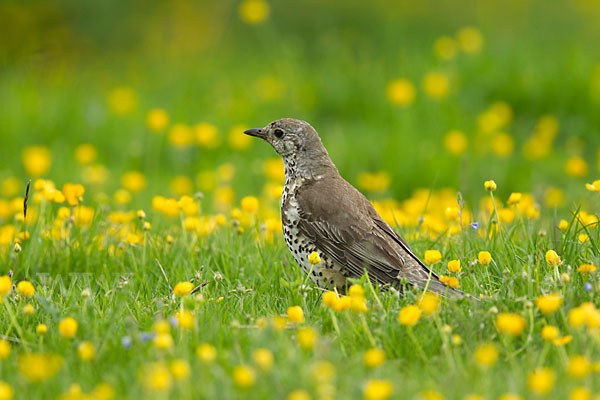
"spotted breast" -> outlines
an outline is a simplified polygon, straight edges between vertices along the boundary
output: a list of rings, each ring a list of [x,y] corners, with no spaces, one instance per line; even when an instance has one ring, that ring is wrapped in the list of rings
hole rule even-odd
[[[301,212],[296,196],[303,184],[304,178],[298,177],[286,179],[282,196],[281,209],[283,232],[286,243],[295,260],[304,272],[309,275],[311,280],[319,287],[331,289],[338,288],[338,290],[343,291],[346,285],[346,280],[349,275],[344,274],[344,268],[340,265],[334,262],[308,238],[298,230],[299,216]],[[308,256],[313,252],[317,252],[321,260],[319,264],[313,265],[308,260]],[[285,173],[288,176],[293,174]]]

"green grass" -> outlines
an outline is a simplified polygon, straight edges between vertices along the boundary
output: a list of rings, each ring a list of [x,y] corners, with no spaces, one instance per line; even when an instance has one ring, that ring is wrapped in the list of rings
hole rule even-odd
[[[346,1],[298,3],[270,0],[271,16],[255,27],[240,21],[237,1],[150,3],[144,15],[120,4],[88,2],[5,2],[0,9],[0,276],[13,272],[13,284],[29,279],[37,291],[28,299],[13,289],[0,304],[0,333],[13,349],[0,362],[0,380],[12,386],[16,398],[57,398],[75,384],[86,394],[103,381],[114,388],[116,398],[285,398],[294,390],[304,390],[314,399],[361,397],[368,381],[381,378],[394,384],[394,398],[415,399],[432,389],[448,399],[462,399],[471,392],[493,400],[510,391],[526,398],[566,399],[577,386],[600,393],[598,363],[581,379],[566,372],[570,357],[583,354],[592,364],[600,362],[599,329],[569,325],[569,312],[588,301],[598,306],[598,274],[576,272],[579,265],[600,263],[598,227],[575,217],[581,211],[598,214],[599,198],[583,186],[597,178],[600,135],[597,6],[571,1],[512,4],[397,3],[382,0],[367,4]],[[277,231],[266,239],[263,223],[279,219],[278,200],[265,191],[272,184],[263,172],[264,161],[277,155],[264,143],[256,141],[242,151],[228,145],[229,130],[240,124],[258,128],[280,117],[301,117],[314,125],[342,175],[357,187],[360,173],[384,171],[392,178],[389,187],[379,192],[362,191],[373,201],[395,200],[393,209],[414,222],[395,227],[421,257],[428,248],[441,251],[443,260],[432,268],[440,274],[458,277],[463,290],[482,301],[444,300],[438,314],[422,317],[412,329],[398,323],[399,309],[417,302],[421,293],[408,290],[405,295],[369,286],[365,277],[354,282],[364,287],[368,312],[334,312],[322,305],[322,294],[299,269]],[[57,216],[62,205],[43,200],[41,191],[31,190],[27,225],[19,219],[25,184],[30,178],[22,160],[23,148],[41,144],[52,153],[51,167],[43,176],[61,188],[68,182],[85,184],[82,204],[95,210],[89,227]],[[227,222],[206,234],[184,228],[188,214],[169,218],[151,207],[154,195],[180,198],[168,185],[175,176],[190,177],[200,208],[197,215],[210,222],[221,212]],[[172,124],[207,122],[217,127],[220,143],[214,150],[194,145],[179,150],[169,144],[168,129],[154,134],[144,124],[147,111],[156,107],[165,108]],[[493,137],[478,130],[477,119],[496,101],[506,101],[515,116],[502,128],[514,141],[514,150],[502,158],[489,151]],[[476,54],[459,53],[451,60],[438,60],[431,50],[435,40],[468,25],[477,27],[484,36],[484,48]],[[188,361],[191,375],[162,392],[147,388],[148,368],[156,362],[167,365],[176,358]],[[496,209],[504,213],[514,209],[505,202],[511,192],[531,194],[533,200],[493,235],[496,216],[482,205],[492,197],[482,187],[486,179],[497,181]],[[528,159],[524,150],[541,116],[554,116],[560,125],[546,158]],[[27,353],[57,354],[63,361],[60,372],[41,382],[32,382],[18,369]],[[160,350],[148,339],[157,321],[171,319],[181,307],[194,315],[193,330],[171,326],[172,347]],[[85,167],[77,163],[73,152],[82,143],[92,143],[99,154],[93,164],[105,167],[109,174],[103,184],[86,183]],[[386,85],[396,78],[407,78],[416,88],[416,100],[406,108],[394,106],[386,97]],[[124,204],[114,200],[124,171],[142,171],[148,185]],[[466,226],[453,236],[444,210],[455,206],[459,191],[479,230]],[[537,367],[551,367],[557,379],[547,396],[536,396],[527,385],[527,376]],[[421,80],[432,70],[449,76],[450,92],[438,101],[424,94]],[[131,87],[139,101],[122,116],[110,110],[107,99],[116,86]],[[499,312],[517,313],[527,321],[524,331],[513,339],[499,331],[495,321]],[[470,145],[461,156],[449,154],[442,141],[452,128],[464,131]],[[535,304],[537,296],[559,292],[565,301],[555,314],[543,315]],[[276,330],[274,320],[294,304],[302,307],[306,321]],[[490,342],[499,350],[499,361],[486,369],[475,361],[475,349]],[[132,212],[142,208],[153,228],[145,233],[138,218],[119,225],[110,219],[115,211]],[[256,371],[256,383],[244,390],[233,385],[233,369],[243,364]],[[549,323],[573,339],[562,347],[543,340],[539,332]],[[258,348],[267,348],[274,354],[274,366],[262,372],[251,356]],[[371,370],[362,361],[366,349],[382,348],[388,360]],[[335,367],[335,377],[327,383],[314,376],[316,362],[326,360]],[[296,339],[304,327],[312,327],[318,336],[313,349],[303,349]],[[79,323],[74,339],[60,336],[58,323],[69,315]],[[258,196],[261,205],[256,216],[239,211],[241,197]],[[173,288],[180,281],[192,281],[200,290],[184,299],[173,295]],[[94,344],[97,356],[87,363],[78,358],[77,348],[83,340]],[[201,342],[216,347],[217,359],[208,364],[195,355]],[[565,173],[566,162],[580,156],[588,169],[577,177]],[[266,77],[277,81],[282,89],[269,99],[260,83]],[[563,261],[557,272],[544,260],[548,249],[555,249]],[[216,203],[218,187],[234,190],[231,203]],[[479,251],[490,251],[493,261],[486,267],[476,262]],[[459,258],[463,271],[449,275],[446,262]],[[14,232],[30,232],[16,254]],[[217,178],[222,165],[233,167],[233,179]],[[126,233],[139,232],[143,238],[137,245],[127,242]],[[438,230],[415,223],[422,217],[442,227]],[[558,205],[547,196],[556,188],[564,198]],[[418,192],[423,187],[433,193],[429,203]],[[40,322],[49,328],[44,336],[35,332]],[[595,324],[599,311],[589,311],[590,325]],[[558,229],[561,218],[570,222],[567,231]],[[34,306],[34,314],[25,315],[25,304]],[[524,216],[535,208],[540,216]],[[453,345],[454,334],[463,340]]]
[[[16,391],[44,397],[64,391],[72,383],[80,384],[86,392],[101,380],[112,384],[119,397],[130,398],[146,395],[139,377],[142,367],[153,360],[188,359],[193,375],[172,388],[170,397],[281,398],[294,389],[304,389],[316,396],[319,388],[311,373],[315,361],[328,360],[336,366],[335,395],[340,398],[359,397],[365,380],[384,377],[395,384],[398,397],[408,398],[425,389],[435,389],[449,398],[459,398],[474,391],[492,399],[507,391],[526,394],[525,377],[534,367],[547,366],[556,370],[557,380],[553,398],[564,398],[573,386],[584,384],[597,390],[593,375],[577,382],[565,373],[567,355],[584,354],[592,360],[598,359],[597,331],[570,327],[565,319],[569,310],[587,301],[594,301],[598,283],[595,274],[583,275],[566,266],[597,261],[598,229],[592,229],[588,244],[578,243],[576,235],[585,229],[575,223],[564,235],[544,221],[518,220],[489,240],[470,230],[454,237],[412,241],[417,255],[429,248],[443,249],[444,261],[455,258],[462,260],[461,282],[466,293],[487,295],[484,301],[444,301],[439,314],[421,319],[413,329],[398,324],[397,317],[401,307],[414,303],[418,293],[408,292],[404,298],[388,291],[371,291],[363,278],[369,311],[363,315],[376,346],[386,351],[388,362],[370,371],[362,363],[363,352],[372,347],[360,318],[350,310],[335,314],[321,305],[321,292],[306,280],[277,235],[273,243],[255,240],[258,227],[250,226],[242,233],[228,225],[205,237],[183,232],[160,216],[149,217],[153,225],[144,245],[127,245],[112,238],[108,241],[124,248],[121,255],[111,256],[106,248],[99,250],[92,240],[105,229],[106,220],[98,215],[90,229],[73,227],[67,240],[44,240],[42,232],[51,220],[42,218],[30,227],[31,238],[23,243],[22,253],[4,252],[4,263],[19,277],[29,277],[38,287],[32,300],[9,294],[1,305],[17,316],[12,324],[6,311],[2,318],[3,333],[12,343],[14,353],[2,362],[3,379],[13,385]],[[15,370],[20,352],[47,351],[64,356],[64,366],[58,376],[45,383],[31,384]],[[192,312],[196,319],[193,332],[173,327],[174,347],[161,351],[141,339],[142,332],[150,332],[156,319],[171,317],[180,306]],[[307,320],[299,326],[310,326],[319,333],[314,350],[303,350],[295,340],[297,329],[293,324],[283,331],[258,327],[260,318],[282,315],[291,305],[301,305]],[[256,385],[245,391],[233,388],[231,370],[238,364],[252,365],[251,352],[263,346],[276,356],[273,371],[257,374]],[[497,312],[514,312],[525,317],[528,325],[522,334],[512,340],[497,331],[494,322]],[[500,352],[499,362],[487,370],[474,362],[473,350],[484,342],[496,342]],[[543,316],[532,302],[540,293],[561,292],[565,303],[555,315]],[[564,335],[573,334],[573,341],[563,348],[544,343],[539,332],[545,324],[556,324]],[[544,260],[545,249],[554,248],[567,262],[558,269],[569,273],[570,282],[554,281],[552,268]],[[202,300],[174,297],[171,290],[175,283],[188,279],[201,286]],[[197,343],[212,343],[219,353],[215,364],[204,365],[194,354]],[[67,315],[79,321],[79,329],[74,339],[59,337],[56,324]],[[96,359],[86,364],[77,358],[76,347],[81,340],[90,340],[97,348]],[[489,266],[469,265],[481,249],[490,251],[494,260]],[[34,333],[37,323],[46,323],[50,331],[43,337]],[[23,306],[28,302],[36,307],[34,315],[24,315]],[[176,241],[170,246],[164,243],[165,232],[172,232]],[[461,335],[463,343],[455,347],[450,341],[453,334]],[[121,341],[125,336],[132,338],[131,348],[124,349]],[[549,233],[542,238],[537,231],[544,226]],[[592,291],[584,291],[584,282],[592,283]],[[453,327],[450,334],[443,329],[444,323]],[[84,289],[92,291],[88,298],[81,296]],[[168,284],[155,259],[163,266]]]

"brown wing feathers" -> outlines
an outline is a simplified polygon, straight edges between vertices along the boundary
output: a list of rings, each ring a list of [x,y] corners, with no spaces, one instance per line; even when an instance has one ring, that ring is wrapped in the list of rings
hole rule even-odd
[[[305,183],[303,190],[298,193],[298,201],[301,210],[299,228],[301,232],[313,240],[317,246],[335,261],[347,267],[352,274],[357,277],[362,276],[366,268],[371,279],[382,284],[389,283],[397,287],[402,276],[412,285],[423,288],[428,284],[428,289],[440,293],[460,294],[460,292],[450,288],[441,282],[420,260],[401,237],[382,220],[367,199],[343,179],[339,179],[323,180]],[[337,186],[333,192],[339,194],[335,200],[318,195],[322,185]],[[360,214],[363,218],[349,218]],[[326,192],[332,193],[332,189]]]

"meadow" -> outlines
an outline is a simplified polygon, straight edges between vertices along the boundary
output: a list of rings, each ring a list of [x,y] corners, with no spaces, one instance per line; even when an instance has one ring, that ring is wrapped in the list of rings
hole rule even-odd
[[[456,2],[440,1],[288,1],[274,0],[148,2],[143,4],[62,1],[0,2],[0,399],[287,399],[443,400],[600,399],[599,206],[600,158],[600,5],[593,0]],[[372,285],[366,277],[355,280],[345,296],[316,288],[297,266],[282,238],[279,206],[284,180],[283,164],[269,145],[242,133],[286,116],[306,120],[315,127],[342,175],[370,199],[379,213],[446,282],[477,299],[445,298],[409,288],[404,293]]]

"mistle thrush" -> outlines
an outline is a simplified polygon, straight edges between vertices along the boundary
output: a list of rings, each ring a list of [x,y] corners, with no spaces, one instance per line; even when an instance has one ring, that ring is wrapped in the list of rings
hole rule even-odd
[[[347,278],[358,278],[366,272],[373,283],[386,284],[401,289],[402,281],[418,288],[426,288],[436,293],[462,296],[461,292],[446,286],[413,252],[407,242],[394,231],[378,214],[370,202],[355,188],[342,178],[313,127],[305,121],[287,118],[274,121],[264,128],[247,130],[243,133],[266,140],[283,159],[285,170],[285,182],[281,204],[281,214],[285,241],[298,264],[317,286],[344,291],[347,284]],[[321,263],[314,266],[307,260],[312,251],[319,253]]]

